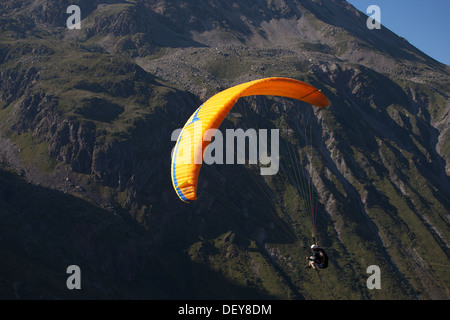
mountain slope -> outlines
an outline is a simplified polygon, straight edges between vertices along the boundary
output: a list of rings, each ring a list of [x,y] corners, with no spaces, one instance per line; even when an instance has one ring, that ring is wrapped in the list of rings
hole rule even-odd
[[[67,1],[29,1],[0,3],[2,37],[0,55],[0,142],[3,166],[23,177],[2,173],[2,214],[7,217],[1,233],[14,247],[0,249],[0,253],[12,264],[0,273],[4,297],[30,298],[169,298],[390,299],[449,299],[449,230],[449,75],[448,66],[442,65],[386,29],[367,30],[364,15],[342,0],[222,1],[70,1],[82,8],[82,30],[65,29]],[[251,97],[238,101],[222,128],[280,128],[280,173],[271,177],[259,176],[257,167],[249,165],[205,165],[199,180],[199,199],[194,205],[181,204],[172,188],[169,174],[172,130],[179,128],[199,105],[216,92],[241,82],[269,76],[284,76],[302,80],[321,88],[332,104],[322,111],[288,99]],[[320,274],[326,285],[304,268],[313,226],[300,189],[309,176],[318,206],[317,237],[330,254],[330,268]],[[88,263],[90,292],[70,293],[65,292],[65,264]],[[382,269],[382,290],[367,290],[367,266],[375,264]],[[37,205],[50,213],[47,221],[30,206],[18,209],[21,199],[33,197],[45,199]],[[56,228],[78,237],[91,234],[90,241],[61,246],[65,235],[51,233]],[[47,244],[43,250],[32,246],[32,256],[24,249],[31,236]],[[39,266],[38,270],[10,271],[23,263]],[[69,205],[81,201],[85,218]],[[79,254],[80,247],[87,252],[107,252],[88,256]],[[110,223],[111,233],[94,226]],[[85,221],[81,230],[72,226],[73,221]],[[39,290],[39,281],[43,276],[49,285]],[[49,261],[61,268],[47,268]],[[15,234],[7,230],[26,230]],[[110,277],[122,274],[117,281]]]

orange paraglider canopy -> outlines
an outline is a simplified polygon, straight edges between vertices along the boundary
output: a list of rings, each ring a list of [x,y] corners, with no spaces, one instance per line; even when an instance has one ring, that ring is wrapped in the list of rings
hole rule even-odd
[[[205,149],[210,143],[210,141],[203,141],[203,136],[206,131],[210,129],[218,129],[226,116],[239,98],[247,96],[260,95],[280,96],[300,100],[316,106],[320,108],[327,106],[329,102],[325,95],[316,88],[306,83],[293,79],[278,77],[273,77],[247,82],[230,88],[218,93],[209,99],[198,108],[190,117],[184,126],[177,140],[172,157],[171,171],[173,186],[181,200],[185,202],[191,202],[197,199],[197,182],[202,163],[202,156]]]

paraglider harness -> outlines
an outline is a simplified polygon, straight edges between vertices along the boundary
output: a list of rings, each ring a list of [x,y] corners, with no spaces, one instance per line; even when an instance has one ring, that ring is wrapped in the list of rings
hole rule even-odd
[[[327,268],[328,266],[328,257],[325,251],[321,248],[312,249],[314,250],[314,251],[312,255],[308,258],[308,260],[313,261],[318,268],[323,269]]]

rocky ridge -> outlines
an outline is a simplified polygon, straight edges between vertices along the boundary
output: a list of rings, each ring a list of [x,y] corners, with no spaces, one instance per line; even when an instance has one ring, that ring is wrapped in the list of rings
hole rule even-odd
[[[449,157],[448,146],[449,68],[430,58],[388,30],[370,31],[365,28],[365,16],[341,0],[208,2],[172,1],[75,1],[83,10],[82,31],[65,29],[67,1],[27,1],[21,2],[7,1],[1,4],[3,39],[0,53],[1,133],[0,143],[5,167],[15,169],[28,183],[78,196],[121,218],[111,225],[120,230],[123,223],[144,236],[135,242],[123,238],[118,261],[104,255],[83,257],[93,269],[92,274],[105,296],[236,297],[242,286],[245,297],[310,298],[413,298],[436,299],[448,297],[448,277],[445,272],[449,256]],[[307,215],[294,191],[299,186],[293,179],[295,172],[286,161],[281,175],[255,185],[254,169],[246,167],[209,167],[203,171],[200,192],[215,195],[201,198],[193,208],[178,203],[168,178],[171,134],[203,101],[220,90],[241,82],[274,75],[296,78],[319,86],[332,103],[323,113],[308,109],[301,111],[293,101],[248,99],[236,105],[236,117],[231,116],[223,126],[269,126],[282,122],[284,150],[304,155],[305,175],[310,175],[320,204],[319,238],[334,258],[329,280],[335,288],[322,293],[306,282],[307,275],[298,264],[304,253],[297,250],[311,241]],[[138,281],[139,272],[156,268],[138,293],[127,287],[118,290],[110,280],[98,276],[105,270],[126,271],[126,281]],[[362,283],[368,263],[381,265],[386,272],[385,291],[369,293]],[[323,134],[323,165],[317,166],[318,153],[299,126],[308,114],[313,116],[311,140],[317,144]],[[81,237],[71,252],[79,245],[88,251],[108,251],[113,244],[96,240],[83,245]],[[179,279],[172,292],[154,282],[159,277]],[[200,276],[206,267],[205,279],[226,285],[221,293],[210,288]],[[36,233],[35,237],[48,241],[52,249],[62,236]],[[103,231],[71,229],[70,234],[100,236]],[[4,200],[10,208],[19,204],[3,187]],[[123,266],[121,260],[140,255],[134,264]],[[190,267],[184,270],[166,266],[176,261]],[[287,227],[297,240],[289,239],[283,230]],[[8,240],[21,244],[21,240],[6,233]],[[355,265],[347,266],[348,257],[355,258]],[[33,217],[33,209],[25,208],[26,216]],[[2,275],[7,288],[15,287]],[[246,200],[233,190],[237,185]],[[195,279],[204,284],[195,290]],[[100,230],[107,228],[107,223],[99,222]],[[97,214],[89,205],[85,212]],[[48,258],[58,260],[58,252]],[[431,262],[430,253],[439,259]],[[2,292],[6,297],[14,290]]]

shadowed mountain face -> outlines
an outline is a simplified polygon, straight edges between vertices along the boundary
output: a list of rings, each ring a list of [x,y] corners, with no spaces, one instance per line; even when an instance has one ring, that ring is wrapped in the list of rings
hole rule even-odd
[[[449,67],[433,60],[387,29],[368,30],[365,16],[343,0],[173,1],[3,1],[0,5],[0,241],[0,296],[4,298],[49,299],[58,298],[249,299],[449,299],[450,192]],[[276,76],[295,78],[316,86],[330,99],[330,106],[320,110],[295,100],[272,97],[250,97],[239,100],[220,129],[280,129],[280,170],[275,176],[261,176],[257,165],[204,165],[200,174],[198,200],[190,205],[180,202],[170,180],[170,156],[176,137],[172,135],[206,99],[223,89],[250,80]],[[318,276],[304,267],[313,232],[310,203],[317,204],[316,236],[330,257],[330,267]],[[70,291],[66,287],[68,265],[78,265],[82,273],[82,290]],[[81,8],[81,30],[66,28],[67,6],[76,4]],[[367,289],[368,266],[379,265],[381,272],[381,290]]]

